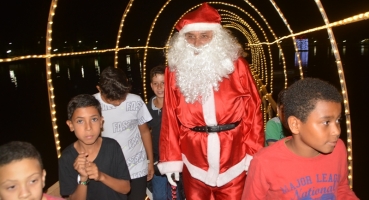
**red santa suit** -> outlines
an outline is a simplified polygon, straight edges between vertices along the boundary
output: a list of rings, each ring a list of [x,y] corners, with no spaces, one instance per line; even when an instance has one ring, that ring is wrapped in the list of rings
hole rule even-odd
[[[184,185],[187,199],[207,199],[211,197],[205,195],[204,187],[219,189],[226,187],[222,193],[229,193],[222,197],[232,197],[227,199],[240,199],[248,166],[253,154],[263,147],[264,140],[263,123],[260,107],[261,100],[247,62],[242,58],[238,58],[234,63],[234,71],[219,83],[219,90],[211,92],[210,96],[205,103],[196,102],[188,104],[176,83],[176,72],[166,69],[165,76],[165,99],[163,108],[160,141],[160,162],[158,166],[162,174],[177,172],[183,172]],[[209,133],[190,130],[195,127],[233,124],[237,123],[236,127],[230,130]],[[214,196],[215,199],[221,199],[222,195]]]

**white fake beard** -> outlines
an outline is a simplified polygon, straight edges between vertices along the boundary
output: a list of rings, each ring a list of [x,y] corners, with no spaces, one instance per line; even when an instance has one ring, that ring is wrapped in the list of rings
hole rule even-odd
[[[228,75],[234,71],[233,61],[238,58],[238,49],[232,49],[231,52],[227,52],[224,44],[219,44],[221,40],[216,40],[214,39],[209,43],[201,47],[197,48],[187,43],[187,41],[177,36],[177,40],[168,53],[168,61],[170,69],[176,72],[176,82],[187,103],[193,103],[197,101],[203,104],[209,96],[212,88],[217,92],[219,89],[219,85],[223,78],[228,78]],[[229,43],[225,45],[229,45]]]

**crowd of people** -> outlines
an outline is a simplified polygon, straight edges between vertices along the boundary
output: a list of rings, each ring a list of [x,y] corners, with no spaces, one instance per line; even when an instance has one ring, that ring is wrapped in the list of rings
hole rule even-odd
[[[334,86],[320,79],[308,78],[298,80],[278,95],[278,116],[267,121],[265,134],[260,106],[261,102],[259,92],[247,62],[242,56],[242,47],[232,35],[220,25],[221,18],[216,9],[205,3],[197,9],[183,16],[176,26],[178,31],[169,42],[168,66],[155,66],[150,73],[150,85],[155,95],[146,104],[139,95],[130,93],[131,86],[123,70],[107,66],[102,72],[97,86],[98,94],[80,94],[71,99],[67,107],[68,114],[67,125],[78,139],[64,149],[59,160],[60,197],[75,200],[91,199],[102,200],[145,200],[148,194],[154,200],[199,200],[212,199],[216,200],[297,199],[301,200],[324,199],[358,200],[348,184],[347,155],[344,143],[339,138],[341,132],[340,127],[342,96]],[[28,199],[43,200],[60,200],[42,193],[46,175],[40,155],[32,145],[26,142],[11,142],[0,146],[0,200]]]

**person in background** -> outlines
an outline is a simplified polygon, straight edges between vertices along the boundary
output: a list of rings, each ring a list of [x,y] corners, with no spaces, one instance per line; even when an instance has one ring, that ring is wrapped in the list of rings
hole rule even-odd
[[[151,182],[152,187],[153,199],[156,200],[165,200],[172,199],[172,188],[169,183],[167,178],[165,175],[161,175],[157,165],[159,161],[159,139],[160,135],[161,123],[162,109],[164,101],[164,86],[165,82],[164,80],[165,66],[160,65],[151,69],[150,74],[150,85],[155,95],[151,98],[147,104],[148,109],[150,113],[153,118],[148,124],[152,134],[153,142],[154,165],[155,173],[153,178]],[[181,182],[178,182],[178,186],[176,192],[177,200],[184,199],[184,193]]]
[[[31,144],[27,142],[17,141],[13,141],[8,143],[7,143],[0,146],[0,200],[19,200],[23,199],[42,200],[62,200],[62,198],[51,196],[47,194],[43,194],[43,190],[45,183],[46,172],[43,168],[42,158],[36,148]]]
[[[266,125],[265,138],[265,146],[269,146],[279,140],[285,137],[284,130],[284,120],[283,105],[285,92],[286,90],[284,89],[279,92],[277,102],[277,116],[269,120]]]
[[[67,109],[68,113],[68,119],[66,122],[70,130],[74,132],[78,140],[64,149],[59,160],[59,176],[60,192],[63,197],[68,197],[69,200],[100,200],[104,199],[115,200],[127,200],[127,194],[130,190],[130,177],[127,165],[125,159],[118,142],[113,139],[100,136],[103,120],[100,103],[92,95],[84,94],[76,96],[69,101]]]
[[[267,148],[262,149],[254,156],[249,169],[244,189],[244,194],[241,200],[300,199],[308,200],[317,199],[354,200],[358,199],[350,188],[348,182],[347,153],[343,140],[339,139],[341,131],[340,124],[341,118],[342,96],[336,88],[328,83],[319,79],[311,78],[304,78],[291,85],[286,91],[284,105],[284,113],[292,136],[284,138]]]
[[[129,170],[131,178],[131,190],[128,195],[128,200],[144,200],[146,196],[147,181],[152,179],[154,172],[154,161],[153,157],[152,140],[151,134],[147,124],[152,118],[144,102],[140,96],[130,93],[131,86],[129,83],[124,71],[118,68],[108,67],[102,71],[97,88],[99,92],[93,96],[101,103],[102,109],[102,115],[104,118],[104,122],[102,136],[115,139],[120,145],[124,154]]]
[[[172,38],[169,44],[170,48],[168,52],[168,67],[165,74],[165,90],[160,139],[160,160],[158,167],[161,173],[166,175],[170,183],[175,186],[177,184],[171,179],[174,173],[174,179],[178,181],[179,173],[182,172],[185,195],[187,200],[209,199],[211,196],[215,199],[240,200],[248,167],[253,154],[264,146],[264,127],[260,107],[261,102],[258,90],[248,64],[240,55],[242,51],[241,46],[229,32],[220,25],[221,18],[218,11],[204,2],[199,8],[184,15],[176,25],[178,32]]]

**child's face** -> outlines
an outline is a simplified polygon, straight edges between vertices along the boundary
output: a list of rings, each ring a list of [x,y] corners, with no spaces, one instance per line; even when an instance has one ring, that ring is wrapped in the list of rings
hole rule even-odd
[[[301,149],[305,149],[307,153],[312,153],[309,155],[314,155],[314,153],[331,153],[335,146],[340,135],[341,130],[340,127],[341,109],[341,105],[340,103],[325,101],[318,101],[315,108],[309,115],[305,123],[300,121],[299,128],[299,136],[301,143]]]
[[[156,96],[162,98],[164,97],[164,74],[156,74],[152,79],[151,83],[151,87]]]
[[[100,135],[101,130],[103,122],[103,117],[101,116],[96,108],[92,106],[88,107],[80,108],[77,108],[74,112],[71,120],[67,120],[67,125],[69,126],[70,130],[70,131],[74,131],[76,136],[78,140],[87,145],[94,144]]]
[[[46,174],[45,170],[42,170],[38,159],[26,158],[25,159],[19,160],[14,161],[1,167],[0,168],[0,200],[18,200],[22,199],[33,200],[42,200],[43,191],[42,190],[45,184],[45,178]]]

